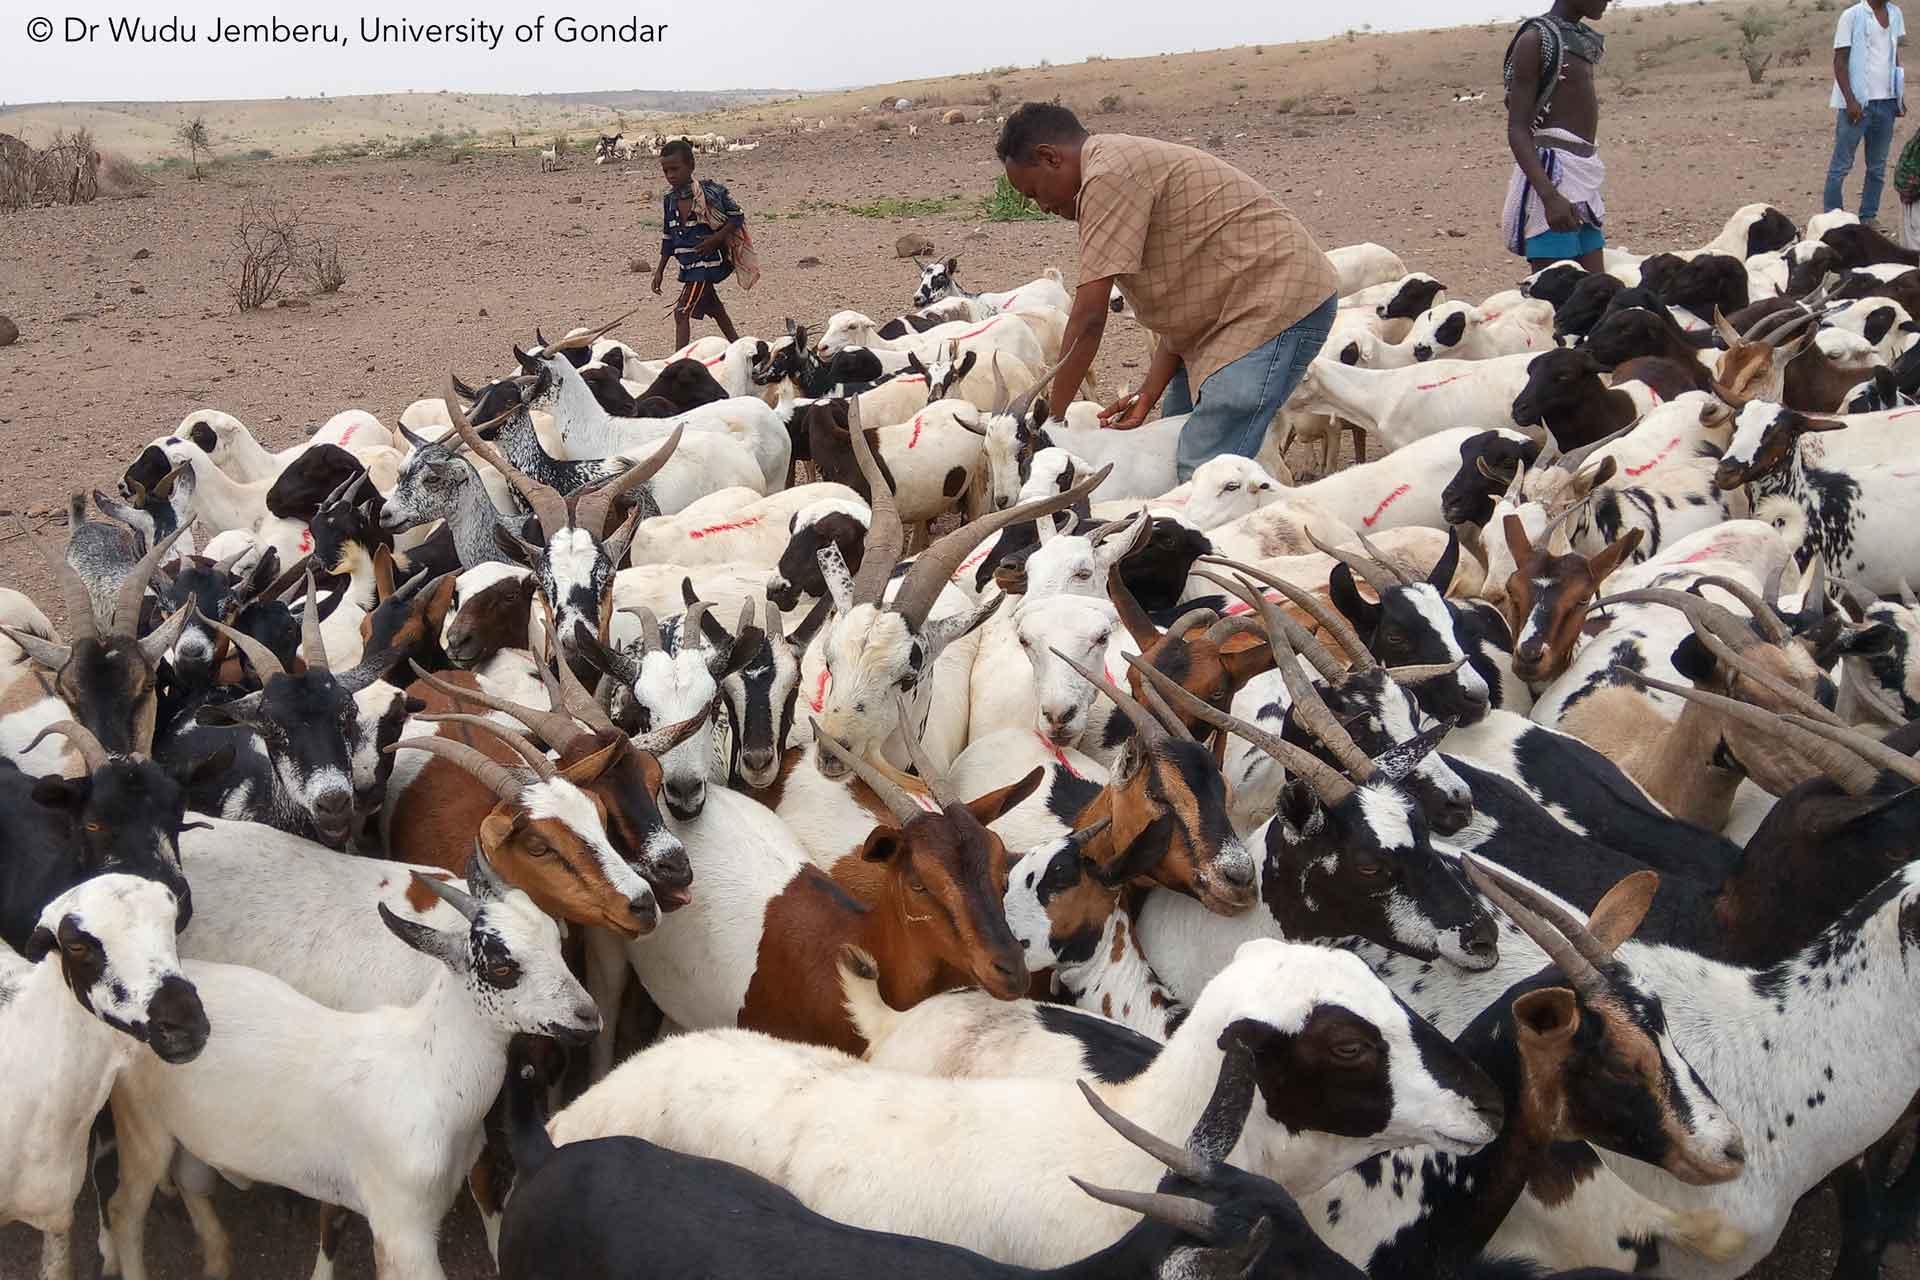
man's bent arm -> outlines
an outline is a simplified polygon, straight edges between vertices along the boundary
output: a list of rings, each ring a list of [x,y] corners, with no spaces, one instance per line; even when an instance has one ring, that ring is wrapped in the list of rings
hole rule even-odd
[[[1054,375],[1048,403],[1050,415],[1059,418],[1073,401],[1096,357],[1109,313],[1109,304],[1114,276],[1107,276],[1081,282],[1076,289],[1061,347],[1063,362]]]
[[[1517,40],[1513,54],[1513,76],[1507,99],[1509,147],[1516,163],[1532,188],[1545,200],[1559,198],[1559,193],[1540,162],[1537,148],[1533,140],[1532,117],[1539,94],[1541,46],[1538,31],[1528,30]]]
[[[1856,117],[1861,113],[1862,109],[1855,96],[1851,85],[1849,68],[1850,58],[1850,48],[1843,46],[1834,50],[1834,75],[1836,84],[1842,94],[1845,107],[1850,117]]]

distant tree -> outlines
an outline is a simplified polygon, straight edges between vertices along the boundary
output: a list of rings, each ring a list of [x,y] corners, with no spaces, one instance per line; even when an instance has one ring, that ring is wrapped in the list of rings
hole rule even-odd
[[[1752,84],[1760,84],[1774,57],[1773,51],[1762,52],[1761,43],[1773,35],[1778,26],[1776,20],[1761,13],[1756,9],[1750,9],[1741,20],[1739,27],[1741,38],[1740,52]]]
[[[174,135],[179,144],[188,150],[193,170],[192,177],[196,179],[202,177],[200,162],[202,154],[211,155],[212,149],[209,130],[203,115],[183,121],[176,127]]]

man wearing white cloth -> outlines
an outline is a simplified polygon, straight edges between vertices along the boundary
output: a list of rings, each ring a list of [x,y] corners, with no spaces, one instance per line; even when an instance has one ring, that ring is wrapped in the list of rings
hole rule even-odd
[[[1900,8],[1886,0],[1859,0],[1839,16],[1834,43],[1834,73],[1829,105],[1836,111],[1835,143],[1825,188],[1824,208],[1829,211],[1844,208],[1843,187],[1857,152],[1865,144],[1866,170],[1859,209],[1859,218],[1870,223],[1877,215],[1883,187],[1886,160],[1895,129],[1895,118],[1904,114],[1903,76],[1898,51],[1904,36],[1904,20]]]
[[[1575,260],[1592,272],[1602,270],[1605,207],[1602,192],[1606,169],[1597,148],[1598,104],[1593,74],[1604,53],[1604,37],[1585,24],[1602,16],[1610,0],[1556,0],[1550,12],[1525,21],[1508,48],[1504,64],[1509,142],[1515,163],[1502,216],[1502,235],[1510,252],[1526,257],[1534,270],[1561,260]]]

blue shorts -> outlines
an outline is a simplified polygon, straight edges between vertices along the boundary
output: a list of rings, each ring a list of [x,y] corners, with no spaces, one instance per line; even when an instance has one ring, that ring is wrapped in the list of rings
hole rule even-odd
[[[1569,260],[1603,249],[1605,242],[1602,230],[1590,224],[1583,224],[1579,230],[1570,232],[1550,230],[1526,239],[1524,243],[1524,256],[1530,260]]]

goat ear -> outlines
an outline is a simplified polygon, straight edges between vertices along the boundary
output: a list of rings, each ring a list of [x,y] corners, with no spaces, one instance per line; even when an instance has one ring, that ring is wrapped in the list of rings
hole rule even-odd
[[[1590,561],[1590,571],[1596,586],[1610,575],[1641,542],[1643,529],[1635,528],[1607,547]]]
[[[978,354],[977,350],[969,350],[954,370],[953,381],[957,383],[966,378],[977,362]]]
[[[864,861],[872,863],[886,863],[907,847],[898,830],[890,826],[877,826],[869,833],[860,850],[860,856]]]
[[[58,775],[49,775],[35,780],[30,793],[35,803],[47,808],[76,812],[83,806],[90,792],[90,780],[86,777],[68,779]]]
[[[29,938],[24,957],[29,963],[37,964],[55,948],[57,941],[54,931],[42,925],[35,928]]]
[[[1517,513],[1510,513],[1503,519],[1503,531],[1510,554],[1517,566],[1523,565],[1532,556],[1532,547],[1523,523]]]
[[[494,539],[497,546],[513,561],[530,567],[537,558],[536,550],[505,524],[496,522],[494,529]]]
[[[1315,825],[1321,814],[1322,806],[1317,794],[1302,779],[1290,778],[1282,787],[1278,800],[1276,816],[1296,834],[1305,834]]]
[[[958,261],[957,257],[948,257],[945,262],[945,269],[950,276],[957,273],[957,269]]]
[[[256,692],[227,703],[201,706],[195,713],[195,723],[208,727],[246,727],[252,723],[259,708],[263,692]]]
[[[1876,623],[1869,626],[1842,632],[1834,651],[1837,655],[1849,657],[1869,657],[1882,655],[1892,651],[1896,634],[1895,628],[1883,623]]]
[[[750,626],[743,629],[739,635],[730,639],[730,647],[725,665],[714,677],[717,683],[742,670],[760,654],[766,644],[766,632],[758,626]]]
[[[1676,671],[1686,679],[1697,685],[1706,685],[1712,680],[1717,664],[1715,657],[1702,643],[1697,636],[1690,634],[1682,639],[1671,654],[1670,660]]]
[[[1355,627],[1364,636],[1372,632],[1378,624],[1380,605],[1367,603],[1358,593],[1351,568],[1345,562],[1335,564],[1329,576],[1329,594],[1334,605]]]
[[[383,545],[376,550],[373,562],[376,587],[376,602],[384,601],[393,595],[396,588],[394,563],[391,549]]]
[[[1650,907],[1660,883],[1658,872],[1642,869],[1624,878],[1605,894],[1589,916],[1588,931],[1610,952],[1634,935]]]
[[[1516,1037],[1524,1049],[1529,1046],[1541,1047],[1564,1044],[1577,1032],[1581,1019],[1577,997],[1572,990],[1562,987],[1552,987],[1526,992],[1514,1000],[1512,1008]]]
[[[1848,424],[1843,419],[1805,415],[1796,415],[1799,420],[1790,424],[1795,435],[1810,433],[1838,431],[1845,429]]]
[[[1452,583],[1458,563],[1460,550],[1460,541],[1457,529],[1450,529],[1448,544],[1442,555],[1436,562],[1426,581],[1444,596]]]
[[[977,821],[985,826],[996,820],[1031,796],[1045,778],[1045,768],[1036,766],[1027,776],[1010,785],[989,793],[967,803],[966,807]]]
[[[208,783],[226,773],[233,763],[236,755],[236,749],[232,743],[227,743],[212,754],[195,761],[182,762],[171,770],[177,781],[190,788]]]
[[[424,924],[397,916],[383,903],[377,903],[376,907],[381,919],[388,929],[408,947],[436,960],[457,973],[464,973],[469,966],[467,934],[440,930]]]
[[[1219,661],[1236,687],[1273,668],[1274,662],[1271,646],[1255,637],[1248,637],[1241,640],[1239,647],[1229,649],[1223,646],[1219,651]]]

